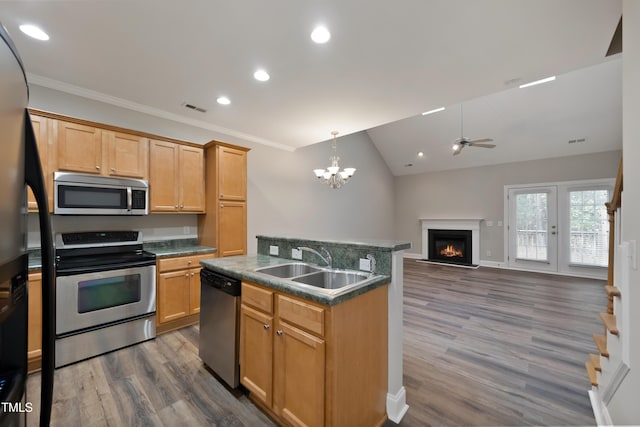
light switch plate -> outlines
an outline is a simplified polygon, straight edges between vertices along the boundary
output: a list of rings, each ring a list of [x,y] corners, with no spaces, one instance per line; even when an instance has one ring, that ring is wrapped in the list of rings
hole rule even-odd
[[[291,255],[292,259],[296,259],[301,260],[302,258],[302,250],[294,248],[292,248]]]
[[[497,221],[497,226],[499,227],[503,226],[503,222],[501,221]]]
[[[493,221],[484,221],[486,222],[486,226],[488,227],[492,227],[493,225]]]
[[[371,261],[368,259],[364,259],[360,258],[359,261],[359,269],[363,271],[367,271],[370,272],[371,270]]]
[[[269,254],[271,255],[278,256],[279,254],[279,247],[274,245],[270,245],[269,248]]]

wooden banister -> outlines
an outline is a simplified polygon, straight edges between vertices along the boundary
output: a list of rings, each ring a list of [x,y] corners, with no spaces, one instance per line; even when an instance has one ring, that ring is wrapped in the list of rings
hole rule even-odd
[[[609,240],[608,259],[607,286],[612,287],[614,286],[614,265],[615,243],[615,213],[621,206],[621,195],[623,188],[623,161],[621,157],[619,164],[615,185],[611,201],[605,204],[607,209],[609,224]],[[613,301],[614,295],[608,293],[607,312],[609,314],[613,314]]]

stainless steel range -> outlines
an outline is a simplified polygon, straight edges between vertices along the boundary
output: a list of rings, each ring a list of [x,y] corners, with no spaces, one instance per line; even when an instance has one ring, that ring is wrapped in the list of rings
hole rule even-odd
[[[55,363],[56,368],[155,337],[156,285],[155,255],[142,250],[142,233],[137,231],[109,231],[105,232],[81,232],[56,234],[56,330]]]

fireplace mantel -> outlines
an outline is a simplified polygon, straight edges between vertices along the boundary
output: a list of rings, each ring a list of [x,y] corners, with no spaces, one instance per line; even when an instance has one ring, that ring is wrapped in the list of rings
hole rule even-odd
[[[428,230],[433,229],[458,230],[471,230],[472,234],[472,263],[479,266],[480,258],[480,223],[483,219],[448,219],[420,219],[422,230],[422,253],[424,260],[429,259]]]

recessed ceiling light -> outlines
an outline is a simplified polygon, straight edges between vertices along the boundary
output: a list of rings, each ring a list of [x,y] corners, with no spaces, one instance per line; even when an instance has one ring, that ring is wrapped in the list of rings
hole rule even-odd
[[[254,74],[254,78],[259,81],[264,82],[268,81],[270,79],[270,75],[263,69],[258,69]]]
[[[524,88],[540,84],[552,81],[554,81],[556,77],[555,76],[551,76],[546,78],[535,81],[528,83],[520,85],[519,88]]]
[[[19,29],[25,34],[35,39],[45,41],[49,40],[49,35],[44,32],[43,30],[36,26],[27,24],[19,25]]]
[[[222,105],[228,105],[231,103],[230,99],[225,96],[221,96],[217,98],[217,102]]]
[[[327,28],[323,26],[318,26],[312,31],[311,35],[311,39],[316,43],[321,44],[328,42],[330,39],[331,35]]]
[[[445,110],[445,107],[441,107],[429,111],[423,112],[422,115],[427,115],[438,112]]]
[[[418,158],[419,157],[424,157],[424,152],[420,151],[417,153]]]

